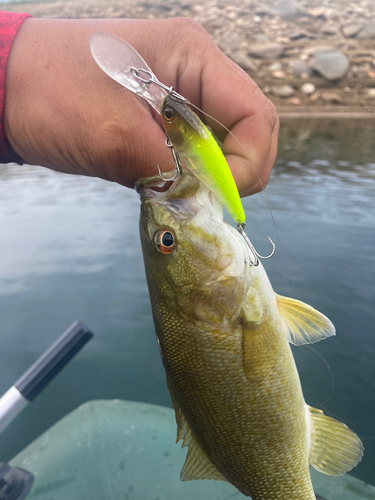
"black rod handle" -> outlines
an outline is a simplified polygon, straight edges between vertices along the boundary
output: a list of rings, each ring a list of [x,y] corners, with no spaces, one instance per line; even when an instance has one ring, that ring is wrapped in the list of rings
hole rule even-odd
[[[94,335],[85,324],[77,320],[73,325],[72,324],[46,352],[16,381],[14,385],[27,401],[32,401],[44,388],[65,366]]]

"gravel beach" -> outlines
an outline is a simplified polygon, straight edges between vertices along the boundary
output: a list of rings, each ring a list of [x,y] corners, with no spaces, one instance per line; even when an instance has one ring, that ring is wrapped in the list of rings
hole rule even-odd
[[[359,116],[375,116],[375,2],[371,0],[358,0],[354,2],[347,0],[269,0],[228,3],[222,0],[209,0],[204,3],[194,0],[125,0],[58,0],[56,1],[4,3],[0,5],[1,10],[27,12],[36,17],[65,18],[134,18],[155,19],[179,16],[192,18],[203,26],[223,52],[236,62],[250,75],[273,102],[281,114],[300,115],[304,113],[314,116],[321,114]]]

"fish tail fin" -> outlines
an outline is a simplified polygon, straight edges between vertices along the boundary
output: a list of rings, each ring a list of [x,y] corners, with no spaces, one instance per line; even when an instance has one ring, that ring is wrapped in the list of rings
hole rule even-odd
[[[325,415],[322,411],[309,406],[307,406],[311,419],[311,433],[310,464],[317,470],[325,474],[335,476],[343,475],[354,467],[361,461],[364,449],[361,441],[355,433],[348,428],[345,424]]]

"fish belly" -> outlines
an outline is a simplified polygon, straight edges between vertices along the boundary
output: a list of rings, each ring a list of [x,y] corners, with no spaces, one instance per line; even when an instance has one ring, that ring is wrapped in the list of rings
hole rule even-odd
[[[191,431],[211,462],[225,478],[242,492],[256,500],[315,500],[308,465],[308,447],[305,405],[294,361],[287,341],[275,336],[265,344],[261,332],[244,332],[243,327],[214,329],[204,324],[193,324],[166,312],[164,308],[164,315],[154,311],[155,324],[163,360],[173,397],[177,402]]]

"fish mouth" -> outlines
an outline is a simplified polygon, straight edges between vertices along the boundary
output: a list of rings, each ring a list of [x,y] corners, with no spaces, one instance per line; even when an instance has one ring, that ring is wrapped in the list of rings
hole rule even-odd
[[[199,189],[200,183],[196,177],[185,169],[181,175],[176,175],[175,171],[165,174],[163,172],[163,177],[159,176],[155,176],[146,178],[142,178],[136,181],[135,185],[135,189],[139,194],[142,200],[149,200],[157,198],[159,202],[169,202],[174,199],[183,199],[192,198]]]
[[[144,178],[138,179],[135,183],[134,188],[141,198],[148,198],[147,194],[152,194],[147,191],[156,192],[154,193],[168,191],[174,181],[173,179],[169,180],[165,179],[158,175],[159,176],[155,176]]]

